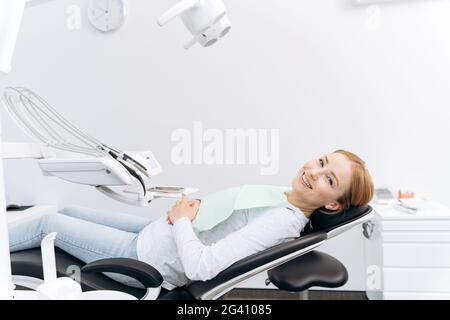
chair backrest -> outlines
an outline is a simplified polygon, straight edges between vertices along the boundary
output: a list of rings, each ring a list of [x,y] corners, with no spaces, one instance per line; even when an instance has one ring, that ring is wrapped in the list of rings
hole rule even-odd
[[[308,228],[299,238],[283,243],[254,254],[238,261],[220,273],[213,279],[206,281],[193,281],[186,286],[192,296],[198,299],[210,298],[219,292],[224,293],[233,287],[238,283],[260,272],[265,271],[289,261],[311,250],[325,242],[329,238],[341,233],[359,223],[364,217],[368,218],[373,209],[369,206],[354,207],[342,212],[335,216],[329,215],[324,215],[317,212],[313,213],[311,225]]]
[[[345,225],[357,220],[367,215],[372,212],[372,208],[368,205],[363,206],[353,206],[342,212],[336,213],[332,213],[324,209],[319,209],[313,212],[310,218],[310,220],[301,233],[301,237],[302,236],[320,231],[329,233],[331,231]]]

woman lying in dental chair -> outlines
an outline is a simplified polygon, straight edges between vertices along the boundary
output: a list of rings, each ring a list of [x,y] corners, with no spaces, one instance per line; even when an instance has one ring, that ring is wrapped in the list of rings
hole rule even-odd
[[[292,181],[291,189],[283,194],[284,203],[280,205],[234,210],[229,217],[209,230],[199,231],[192,226],[201,205],[201,201],[183,198],[175,203],[167,214],[154,221],[133,215],[108,213],[81,207],[67,207],[54,214],[50,214],[10,226],[9,233],[11,252],[39,247],[43,237],[50,232],[58,232],[55,245],[70,254],[87,263],[100,259],[119,257],[136,259],[146,262],[158,270],[164,278],[162,287],[169,290],[185,285],[191,280],[209,280],[238,260],[278,244],[298,237],[316,209],[321,208],[332,214],[336,214],[352,206],[366,205],[372,198],[374,189],[371,177],[362,159],[350,152],[341,149],[304,164]],[[106,274],[113,279],[130,286],[143,287],[135,280],[124,275]]]

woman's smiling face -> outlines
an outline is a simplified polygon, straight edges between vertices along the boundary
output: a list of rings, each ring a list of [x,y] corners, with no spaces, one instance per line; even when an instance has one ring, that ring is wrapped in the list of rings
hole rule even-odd
[[[292,181],[292,192],[305,203],[308,207],[319,208],[324,206],[330,210],[340,210],[341,206],[336,200],[340,198],[350,187],[352,171],[352,163],[345,155],[338,153],[330,153],[319,158],[308,162],[302,167]]]

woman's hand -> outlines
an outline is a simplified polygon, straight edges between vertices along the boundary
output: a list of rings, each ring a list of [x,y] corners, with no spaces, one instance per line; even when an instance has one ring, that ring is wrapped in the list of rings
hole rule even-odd
[[[189,217],[190,221],[194,220],[198,211],[201,201],[197,199],[191,200],[187,200],[184,196],[182,199],[177,201],[171,208],[168,212],[168,217],[167,219],[168,223],[173,224],[179,219],[183,217]]]

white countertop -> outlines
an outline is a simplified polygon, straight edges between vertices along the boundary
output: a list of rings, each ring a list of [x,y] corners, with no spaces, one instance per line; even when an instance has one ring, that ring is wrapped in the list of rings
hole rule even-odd
[[[406,219],[411,220],[450,220],[450,208],[437,202],[433,201],[417,199],[410,200],[410,203],[416,205],[420,209],[415,213],[408,213],[404,211],[397,209],[391,204],[383,204],[371,203],[371,205],[377,214],[378,213],[384,220],[402,220]]]

